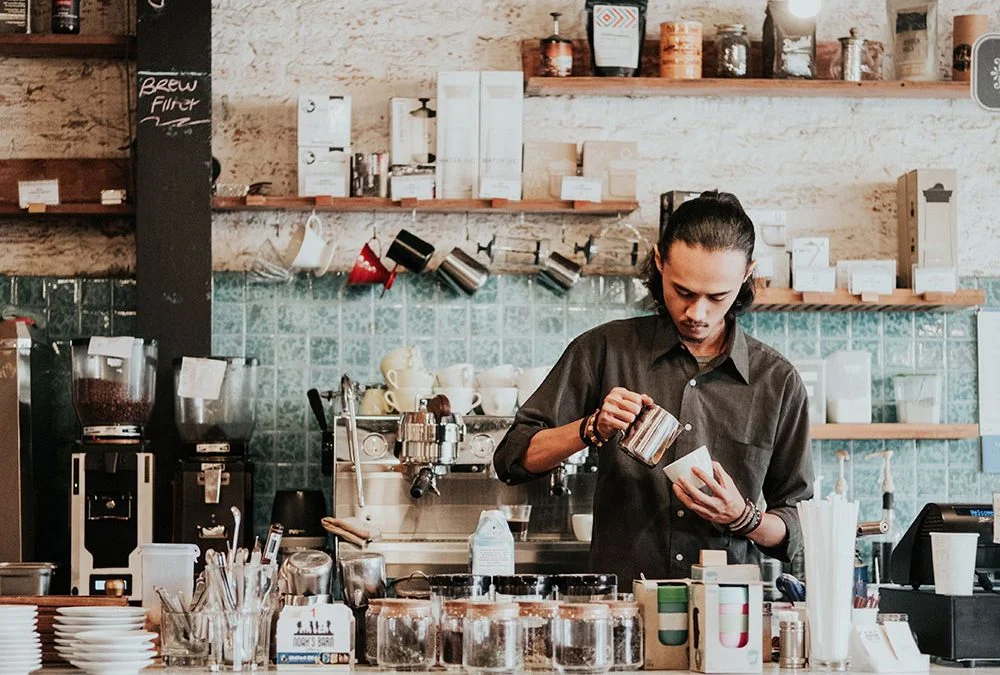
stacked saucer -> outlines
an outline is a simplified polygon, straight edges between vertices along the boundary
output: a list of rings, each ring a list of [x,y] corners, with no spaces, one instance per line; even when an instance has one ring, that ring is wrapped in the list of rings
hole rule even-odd
[[[128,675],[139,671],[152,663],[155,652],[152,641],[156,634],[144,631],[145,610],[141,608],[121,607],[64,607],[59,609],[55,620],[56,646],[57,652],[72,664],[94,675]]]
[[[33,605],[0,605],[0,675],[23,675],[41,668],[41,643],[37,630],[37,607]]]

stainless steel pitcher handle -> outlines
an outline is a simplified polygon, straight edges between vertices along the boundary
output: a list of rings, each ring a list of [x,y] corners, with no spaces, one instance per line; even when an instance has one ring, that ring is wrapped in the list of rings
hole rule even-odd
[[[360,454],[360,444],[358,438],[357,415],[357,399],[356,390],[353,382],[348,375],[344,374],[341,380],[341,390],[343,413],[345,417],[347,429],[347,440],[350,457],[354,467],[356,480],[357,505],[360,510],[365,508],[363,481]]]

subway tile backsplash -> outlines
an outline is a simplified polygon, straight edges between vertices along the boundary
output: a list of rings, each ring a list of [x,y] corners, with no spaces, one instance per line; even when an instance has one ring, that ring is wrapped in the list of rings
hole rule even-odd
[[[250,449],[256,464],[256,526],[259,531],[268,521],[274,490],[296,487],[329,488],[319,469],[319,436],[304,395],[307,388],[335,389],[343,372],[365,383],[379,379],[378,362],[387,351],[405,344],[419,345],[431,369],[465,361],[482,368],[504,363],[527,366],[552,364],[575,335],[607,321],[642,314],[645,290],[637,280],[623,277],[584,277],[565,299],[556,296],[527,276],[494,276],[472,299],[456,295],[429,276],[402,275],[383,298],[380,288],[346,286],[346,276],[298,277],[292,283],[259,282],[243,273],[215,273],[213,295],[213,353],[257,356],[260,360],[258,426]],[[746,314],[740,321],[747,331],[791,358],[820,358],[840,349],[862,349],[872,353],[874,421],[896,421],[892,375],[917,369],[940,372],[944,379],[943,422],[977,422],[978,416],[975,313],[770,312]],[[867,455],[891,448],[900,522],[908,523],[923,503],[933,500],[988,500],[992,491],[1000,491],[1000,474],[982,474],[978,439],[948,441],[814,441],[812,449],[817,473],[829,490],[839,474],[834,452],[843,448],[852,454],[845,471],[852,495],[861,501],[861,518],[875,518],[880,511],[881,462]],[[52,388],[58,410],[55,426],[63,443],[75,438],[75,419],[70,402],[68,339],[79,335],[135,333],[135,283],[128,279],[65,279],[0,276],[0,310],[10,306],[44,320],[60,354]],[[986,288],[988,304],[1000,306],[1000,278],[968,279],[962,285]]]

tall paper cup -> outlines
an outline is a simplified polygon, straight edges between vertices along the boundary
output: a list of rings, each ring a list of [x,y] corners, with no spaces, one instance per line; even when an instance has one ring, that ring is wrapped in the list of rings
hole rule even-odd
[[[935,593],[942,595],[972,595],[978,539],[978,533],[947,533],[931,532]]]

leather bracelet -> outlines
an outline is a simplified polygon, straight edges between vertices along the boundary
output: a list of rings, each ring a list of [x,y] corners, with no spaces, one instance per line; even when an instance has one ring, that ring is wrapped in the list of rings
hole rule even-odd
[[[745,500],[744,509],[740,516],[726,525],[730,532],[736,532],[747,524],[752,516],[753,506],[749,500]]]
[[[750,519],[740,527],[732,530],[733,534],[744,537],[748,535],[758,528],[762,521],[763,514],[755,504],[751,503],[752,511]]]
[[[585,446],[589,446],[589,443],[587,435],[587,428],[590,421],[590,416],[585,416],[581,421],[579,429],[579,435],[581,442],[583,442]]]

